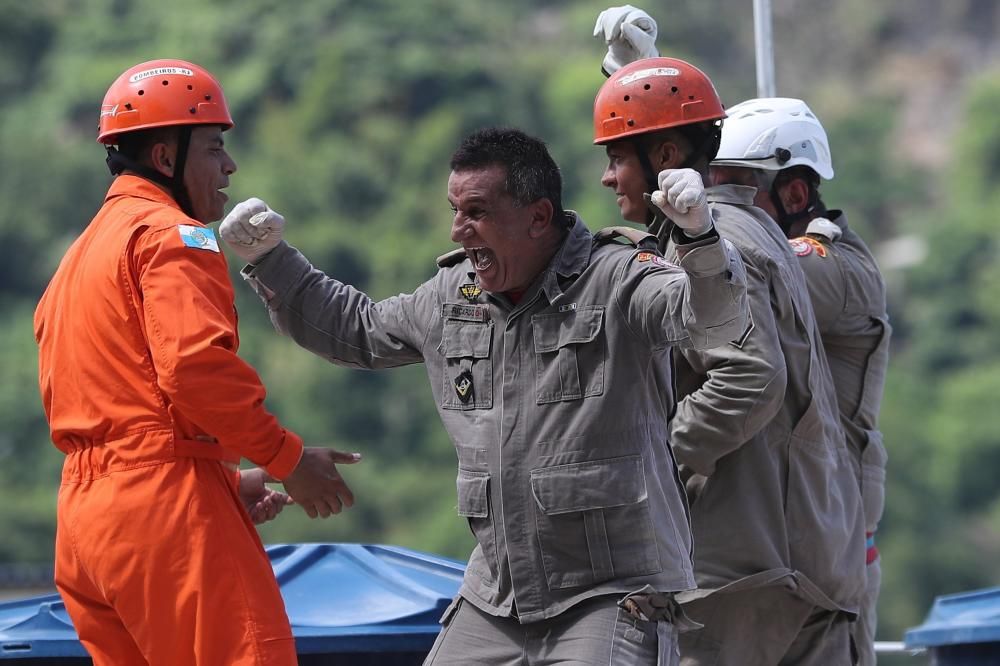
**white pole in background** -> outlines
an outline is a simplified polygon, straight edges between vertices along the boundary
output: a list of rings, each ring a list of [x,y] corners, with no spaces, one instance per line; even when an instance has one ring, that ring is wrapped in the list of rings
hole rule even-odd
[[[757,93],[758,97],[774,97],[776,94],[771,12],[771,0],[754,0],[754,22],[756,61]]]

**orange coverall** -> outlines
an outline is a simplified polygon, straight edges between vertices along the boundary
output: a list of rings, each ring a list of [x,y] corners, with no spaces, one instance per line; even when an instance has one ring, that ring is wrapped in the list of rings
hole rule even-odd
[[[237,356],[237,320],[227,264],[210,230],[183,214],[170,196],[145,179],[123,174],[113,182],[100,212],[67,252],[37,307],[34,324],[39,350],[40,388],[54,444],[66,454],[59,493],[55,560],[56,583],[80,638],[97,665],[295,665],[294,643],[280,592],[257,532],[239,498],[237,463],[244,456],[280,479],[290,474],[301,456],[303,442],[263,408],[265,391],[255,371]]]

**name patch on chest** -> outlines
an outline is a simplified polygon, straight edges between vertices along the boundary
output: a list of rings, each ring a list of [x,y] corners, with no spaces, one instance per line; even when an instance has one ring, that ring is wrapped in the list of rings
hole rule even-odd
[[[471,305],[450,303],[442,304],[442,313],[445,318],[455,320],[475,322],[485,322],[489,320],[489,315],[488,308],[484,305]]]

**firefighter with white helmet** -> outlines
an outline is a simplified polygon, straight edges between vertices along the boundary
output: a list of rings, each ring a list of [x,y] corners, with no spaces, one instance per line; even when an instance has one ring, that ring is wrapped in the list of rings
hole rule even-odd
[[[816,211],[820,204],[818,188],[819,179],[832,180],[834,175],[827,134],[821,124],[803,100],[788,98],[760,98],[746,101],[727,109],[729,119],[724,130],[718,155],[712,163],[714,178],[733,175],[728,168],[749,169],[759,173],[752,174],[758,189],[758,197],[754,202],[772,215],[787,234],[796,221],[821,216]],[[794,174],[806,179],[808,199],[793,211],[788,210],[779,191],[781,187]],[[795,166],[804,168],[792,171]]]
[[[718,155],[711,168],[713,182],[752,185],[758,188],[754,203],[775,218],[787,236],[802,268],[836,387],[841,418],[851,451],[860,467],[866,536],[867,587],[859,618],[852,629],[862,666],[875,664],[874,642],[881,571],[874,535],[883,512],[887,455],[877,423],[889,357],[890,326],[886,309],[886,289],[874,256],[859,235],[849,227],[843,210],[827,210],[819,194],[820,181],[834,178],[827,135],[821,123],[803,100],[784,98],[751,99],[730,108]]]

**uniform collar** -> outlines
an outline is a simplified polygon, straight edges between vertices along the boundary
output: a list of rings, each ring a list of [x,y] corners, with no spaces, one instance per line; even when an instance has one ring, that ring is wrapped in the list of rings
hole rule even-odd
[[[580,275],[589,264],[593,243],[593,237],[577,213],[570,211],[566,211],[567,218],[573,222],[572,226],[569,231],[560,248],[554,256],[543,276],[541,287],[550,303],[556,302],[563,294],[558,277],[569,278]]]
[[[719,185],[710,187],[705,189],[707,198],[710,203],[719,203],[752,206],[758,189],[750,186],[728,184],[726,185]]]
[[[105,203],[115,198],[128,196],[135,197],[170,206],[180,211],[180,207],[171,195],[149,180],[133,175],[124,174],[116,177],[112,183],[105,198]]]

